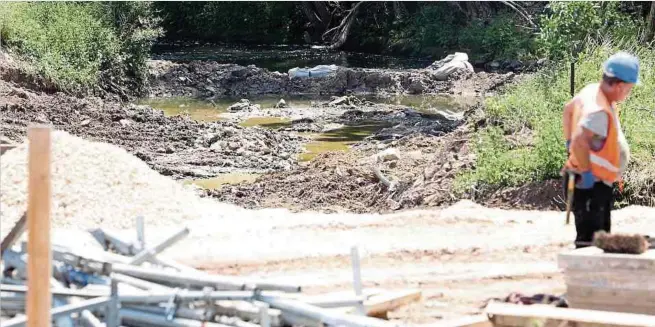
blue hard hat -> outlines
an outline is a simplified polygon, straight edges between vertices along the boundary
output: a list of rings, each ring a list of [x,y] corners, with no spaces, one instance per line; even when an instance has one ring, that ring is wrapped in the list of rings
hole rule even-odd
[[[610,57],[604,64],[603,71],[606,76],[617,78],[627,83],[637,84],[639,81],[639,62],[638,58],[626,52],[618,52]]]

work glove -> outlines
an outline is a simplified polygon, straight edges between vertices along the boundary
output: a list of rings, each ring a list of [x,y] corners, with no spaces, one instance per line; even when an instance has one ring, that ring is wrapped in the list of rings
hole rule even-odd
[[[590,189],[594,186],[595,180],[595,179],[591,171],[587,171],[583,172],[580,174],[580,178],[576,185],[576,188],[581,189]]]

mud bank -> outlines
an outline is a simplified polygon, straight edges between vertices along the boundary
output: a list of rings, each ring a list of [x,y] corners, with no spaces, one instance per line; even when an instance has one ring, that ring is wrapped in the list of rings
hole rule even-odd
[[[17,142],[25,136],[27,126],[31,123],[50,123],[57,129],[91,140],[109,143],[120,146],[142,159],[161,174],[176,177],[211,177],[223,172],[239,170],[257,172],[267,172],[292,168],[296,163],[294,154],[301,152],[302,136],[259,128],[244,128],[231,122],[216,122],[210,123],[198,122],[185,117],[166,117],[163,113],[148,106],[126,105],[93,97],[78,98],[59,93],[48,94],[15,87],[6,81],[0,81],[0,121],[4,137]]]
[[[222,64],[212,61],[194,61],[187,63],[174,63],[169,61],[153,60],[149,62],[151,72],[149,94],[152,97],[189,96],[193,97],[212,98],[231,96],[248,96],[266,94],[296,95],[301,94],[321,94],[339,95],[348,93],[361,94],[483,94],[512,80],[515,74],[475,73],[445,81],[439,80],[432,69],[396,70],[349,68],[339,67],[336,72],[329,76],[318,78],[290,78],[288,74],[268,70],[251,65],[246,67],[233,64]]]

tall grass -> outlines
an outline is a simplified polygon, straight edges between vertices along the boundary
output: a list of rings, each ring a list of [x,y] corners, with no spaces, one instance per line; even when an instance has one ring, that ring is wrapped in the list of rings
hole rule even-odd
[[[489,125],[475,135],[476,168],[457,177],[458,191],[473,192],[557,178],[566,156],[562,128],[562,107],[570,98],[569,88],[570,72],[566,63],[562,63],[533,76],[524,82],[510,87],[507,92],[488,100],[486,104]],[[633,43],[620,48],[607,43],[589,46],[579,56],[576,66],[575,83],[577,92],[587,84],[600,81],[602,63],[612,54],[620,50],[632,52],[641,59],[641,85],[636,86],[628,99],[619,105],[621,123],[631,148],[631,161],[625,176],[626,184],[624,199],[630,203],[653,204],[655,199],[655,189],[652,185],[655,177],[655,85],[655,50]]]
[[[141,68],[146,65],[125,64],[137,53],[139,61],[145,61],[142,55],[144,47],[146,52],[150,50],[150,43],[142,42],[141,48],[135,49],[129,41],[129,35],[122,33],[114,23],[116,19],[111,7],[122,3],[111,4],[96,2],[87,3],[69,2],[0,2],[0,33],[2,43],[34,66],[38,72],[53,82],[59,89],[75,93],[101,87],[101,79],[111,80],[113,85],[121,84],[125,76],[135,75],[133,67]],[[155,31],[147,35],[148,40],[154,40],[159,33],[150,26],[133,26],[129,32],[133,34],[142,34],[146,31]],[[120,25],[130,26],[130,21],[123,20]],[[138,15],[134,15],[133,20],[143,19]]]

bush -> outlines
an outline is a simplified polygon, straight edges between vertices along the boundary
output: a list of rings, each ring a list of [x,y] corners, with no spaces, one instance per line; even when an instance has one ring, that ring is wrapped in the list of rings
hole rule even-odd
[[[488,22],[481,20],[474,20],[467,26],[459,32],[459,43],[463,50],[472,54],[473,59],[489,60],[498,59],[508,60],[509,59],[522,59],[531,57],[533,50],[532,30],[517,25],[517,19],[514,14],[506,13],[501,13]]]
[[[558,177],[566,156],[562,131],[562,112],[564,103],[570,99],[568,65],[563,64],[535,75],[523,83],[511,86],[506,93],[489,99],[486,104],[488,121],[499,122],[498,125],[481,129],[475,139],[476,168],[458,177],[457,185],[460,191],[481,190],[516,185]],[[655,140],[652,136],[655,127],[655,51],[636,44],[620,48],[606,43],[598,45],[591,45],[581,53],[579,63],[576,67],[576,91],[588,84],[600,81],[602,63],[612,54],[622,49],[632,52],[640,58],[642,85],[636,86],[627,101],[619,105],[621,123],[631,148],[631,158],[625,178],[625,199],[631,203],[651,204],[654,198],[653,175],[655,171]]]
[[[604,39],[611,39],[617,44],[636,40],[643,25],[638,13],[627,13],[620,10],[621,2],[585,2],[577,1],[567,2],[555,1],[548,4],[546,13],[541,16],[540,23],[541,30],[536,41],[541,53],[555,59],[570,58],[580,49],[584,46],[585,42],[598,42]]]
[[[124,3],[120,2],[104,3],[45,2],[30,3],[0,3],[0,9],[5,15],[1,27],[2,40],[6,45],[35,66],[38,72],[50,80],[61,90],[76,93],[82,93],[103,88],[115,91],[121,86],[137,91],[145,81],[143,77],[145,64],[152,41],[157,37],[158,31],[147,24],[132,24],[149,13],[142,10],[128,11],[129,7],[136,8],[148,7],[148,3]],[[126,85],[131,77],[136,78],[136,82]],[[128,13],[128,19],[124,19],[124,13]]]

